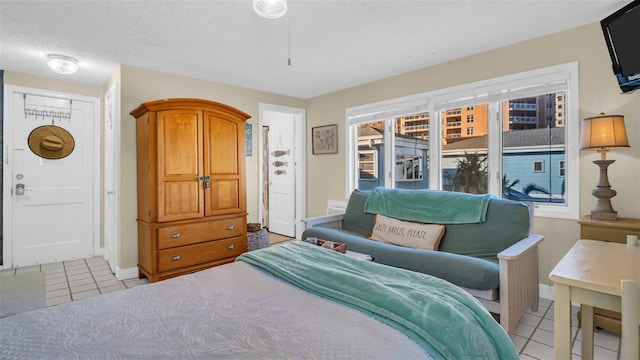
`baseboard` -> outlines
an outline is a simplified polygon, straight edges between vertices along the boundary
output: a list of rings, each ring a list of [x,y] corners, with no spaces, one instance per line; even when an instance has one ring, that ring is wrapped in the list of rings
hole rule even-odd
[[[545,299],[552,300],[554,299],[553,294],[553,286],[552,286],[545,284],[539,283],[539,295],[540,297]]]
[[[122,269],[118,267],[116,269],[115,275],[118,280],[124,280],[129,279],[138,278],[139,272],[138,274],[138,269],[137,267],[127,268]]]

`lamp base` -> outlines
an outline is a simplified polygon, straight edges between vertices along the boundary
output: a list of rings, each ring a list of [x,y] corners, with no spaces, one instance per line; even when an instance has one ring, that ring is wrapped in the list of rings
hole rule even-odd
[[[592,162],[599,166],[600,172],[599,182],[595,189],[592,191],[592,195],[597,199],[596,204],[591,213],[591,219],[617,221],[618,218],[617,213],[612,207],[610,199],[616,195],[616,191],[612,189],[608,181],[607,169],[609,165],[616,161],[614,160],[596,160]]]
[[[602,220],[617,221],[618,219],[617,213],[616,211],[610,212],[596,212],[592,209],[591,215],[591,219]]]

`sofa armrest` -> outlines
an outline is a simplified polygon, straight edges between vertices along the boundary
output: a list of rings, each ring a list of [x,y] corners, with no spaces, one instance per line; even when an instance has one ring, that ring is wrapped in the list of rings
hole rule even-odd
[[[497,254],[498,259],[503,260],[514,260],[518,258],[535,246],[544,239],[544,236],[540,234],[531,234],[525,238],[514,244],[508,248]]]
[[[342,227],[342,222],[344,218],[345,213],[333,213],[335,214],[319,215],[321,216],[310,217],[302,219],[302,221],[305,225],[305,229],[313,227],[323,227],[341,229]]]
[[[528,308],[534,311],[538,311],[539,290],[538,257],[538,244],[545,238],[541,235],[537,234],[530,234],[529,236],[521,240],[498,254],[500,273],[500,322],[503,328],[510,334],[512,333],[519,320]]]

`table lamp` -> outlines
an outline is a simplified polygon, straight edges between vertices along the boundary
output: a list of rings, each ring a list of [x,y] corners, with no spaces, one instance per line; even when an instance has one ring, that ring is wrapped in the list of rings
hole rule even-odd
[[[624,116],[620,115],[606,115],[601,112],[599,116],[587,118],[583,119],[581,135],[581,149],[594,148],[601,154],[601,159],[592,161],[600,168],[599,177],[599,181],[592,194],[597,200],[595,206],[591,212],[591,218],[593,219],[617,221],[617,213],[612,207],[610,199],[616,195],[616,191],[612,189],[608,181],[607,168],[616,160],[606,160],[606,154],[613,147],[629,147],[624,122]]]

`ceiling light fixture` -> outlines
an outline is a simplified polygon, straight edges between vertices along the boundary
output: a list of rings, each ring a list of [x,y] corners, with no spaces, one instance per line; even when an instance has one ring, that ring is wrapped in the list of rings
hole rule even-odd
[[[74,73],[78,70],[77,60],[73,58],[66,56],[54,54],[50,54],[46,57],[48,58],[47,65],[56,73],[65,75]]]
[[[253,8],[256,13],[262,17],[269,19],[276,19],[282,17],[287,11],[287,0],[253,0]]]

